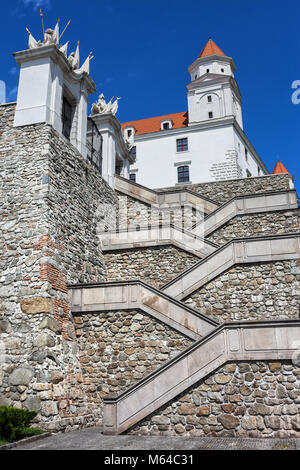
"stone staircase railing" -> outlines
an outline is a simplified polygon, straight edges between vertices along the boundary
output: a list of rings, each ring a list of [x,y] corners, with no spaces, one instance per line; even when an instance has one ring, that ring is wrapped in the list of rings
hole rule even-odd
[[[300,320],[287,320],[289,321],[263,322],[245,322],[224,324],[216,329],[165,364],[116,397],[104,397],[104,434],[119,434],[125,431],[152,413],[228,361],[263,360],[282,360],[292,359],[298,350],[300,330]]]
[[[78,312],[83,313],[120,310],[132,310],[139,309],[147,313],[195,341],[204,336],[218,325],[218,323],[184,304],[170,297],[159,290],[141,281],[116,281],[104,283],[70,286],[72,297],[72,313],[74,314]]]
[[[241,264],[271,262],[295,259],[300,259],[300,233],[248,238],[236,238],[227,243],[205,258],[196,263],[172,280],[161,287],[161,291],[174,298],[180,300],[184,298],[229,268],[237,264]]]
[[[197,225],[205,225],[201,232],[205,237],[236,216],[256,213],[297,209],[298,207],[297,194],[295,190],[289,190],[287,191],[277,191],[262,193],[258,193],[253,195],[237,196],[227,202],[210,214],[205,217],[204,221],[201,221],[192,228],[195,230]],[[196,233],[200,233],[198,230]]]
[[[185,205],[190,205],[199,209],[208,214],[219,207],[219,203],[212,200],[187,189],[174,189],[166,191],[156,191],[119,176],[115,174],[115,190],[123,194],[134,198],[140,201],[162,209],[179,207]]]
[[[155,246],[166,245],[173,245],[191,253],[201,258],[206,257],[220,246],[210,241],[206,240],[187,230],[183,230],[172,224],[170,225],[154,226],[150,228],[141,226],[139,230],[132,229],[126,230],[121,230],[117,232],[106,232],[101,235],[102,245],[103,252],[107,251]]]
[[[294,209],[298,208],[297,197],[295,190],[283,191],[264,193],[253,195],[237,196],[215,210],[204,219],[189,230],[185,230],[177,226],[172,224],[168,226],[139,227],[139,230],[132,229],[126,230],[104,232],[101,235],[104,251],[113,250],[172,244],[202,258],[208,255],[217,249],[218,245],[205,240],[205,237],[236,216],[250,214],[257,212],[263,212],[278,211]]]

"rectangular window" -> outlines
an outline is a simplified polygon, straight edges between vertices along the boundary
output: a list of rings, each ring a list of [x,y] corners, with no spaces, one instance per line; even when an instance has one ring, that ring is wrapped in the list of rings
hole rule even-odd
[[[212,98],[210,94],[207,98],[208,103],[211,103],[212,102]]]
[[[69,141],[70,139],[72,124],[72,106],[69,102],[65,97],[63,97],[62,110],[62,133]]]
[[[189,150],[188,149],[188,139],[186,138],[181,138],[183,139],[178,139],[176,140],[177,146],[177,152],[181,152]]]
[[[248,152],[246,148],[245,150],[245,158],[248,163]]]
[[[130,181],[136,182],[136,174],[134,173],[130,173],[130,178],[129,176]]]
[[[252,175],[250,171],[248,170],[246,170],[247,177],[251,177]]]
[[[258,168],[258,176],[262,175],[261,174],[261,170],[259,166]]]
[[[178,178],[178,183],[188,182],[190,181],[189,176],[189,166],[185,165],[186,166],[181,166],[177,168]]]
[[[131,153],[134,158],[136,158],[136,146],[134,146],[133,148],[132,146]]]
[[[209,119],[212,119],[213,117],[213,112],[209,112],[208,115],[209,115]]]

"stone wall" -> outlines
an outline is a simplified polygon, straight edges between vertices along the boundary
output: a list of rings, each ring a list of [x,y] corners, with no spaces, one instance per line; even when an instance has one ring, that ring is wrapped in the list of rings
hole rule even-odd
[[[293,188],[293,177],[288,174],[279,174],[275,175],[271,175],[256,177],[236,179],[206,183],[183,185],[179,187],[185,188],[203,195],[217,202],[222,204],[236,196],[241,196],[247,194],[252,194],[278,190],[287,190]],[[170,187],[168,188],[158,188],[159,191],[167,191],[174,188]]]
[[[293,260],[268,263],[252,264],[239,266],[235,266],[194,292],[184,300],[188,305],[211,317],[218,322],[252,320],[270,320],[299,318],[300,306],[300,260]]]
[[[299,232],[300,228],[299,209],[293,210],[251,214],[237,216],[232,219],[209,235],[207,238],[210,241],[221,245],[235,238],[259,236],[274,235],[286,233]]]
[[[104,312],[76,315],[75,320],[78,343],[80,350],[80,360],[82,367],[82,378],[87,396],[89,410],[98,413],[103,407],[102,397],[120,393],[171,358],[188,347],[192,341],[144,312],[133,310],[127,311]]]
[[[0,106],[0,207],[0,315],[1,349],[5,351],[5,360],[0,372],[0,403],[16,406],[33,408],[39,411],[38,419],[43,428],[56,430],[81,425],[90,420],[94,422],[98,415],[89,415],[82,390],[81,371],[67,287],[67,283],[104,281],[106,275],[103,255],[97,231],[97,207],[103,203],[116,204],[116,198],[112,190],[99,175],[98,171],[90,167],[73,146],[55,132],[51,126],[44,124],[12,128],[15,105]]]
[[[129,430],[130,434],[177,436],[212,436],[235,437],[300,437],[300,368],[289,361],[274,362],[260,361],[246,363],[242,362],[227,364],[205,379],[200,381],[190,388]]]
[[[138,279],[143,281],[158,288],[171,280],[197,262],[199,258],[185,251],[173,246],[165,246],[161,245],[156,247],[138,248],[105,252],[105,262],[107,269],[107,280],[129,280]]]
[[[111,229],[135,229],[144,226],[153,226],[171,223],[179,227],[187,229],[191,229],[194,224],[204,219],[204,213],[191,206],[166,208],[164,209],[158,208],[129,196],[116,192],[118,196],[118,204],[117,221]]]

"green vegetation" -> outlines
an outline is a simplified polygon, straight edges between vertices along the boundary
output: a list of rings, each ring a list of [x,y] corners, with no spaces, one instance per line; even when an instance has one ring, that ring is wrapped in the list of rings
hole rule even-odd
[[[34,419],[37,414],[37,411],[31,411],[24,409],[20,409],[12,407],[4,406],[0,406],[0,445],[1,445],[35,435],[41,434],[44,432],[39,429],[34,427],[29,426],[30,422]]]

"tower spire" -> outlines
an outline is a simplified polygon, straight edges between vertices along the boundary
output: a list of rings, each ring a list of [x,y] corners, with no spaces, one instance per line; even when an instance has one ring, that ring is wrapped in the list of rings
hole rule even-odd
[[[277,161],[277,162],[272,173],[272,174],[276,174],[289,173],[287,169],[285,167],[280,161]]]
[[[216,44],[212,39],[211,36],[203,49],[199,57],[202,58],[202,57],[206,57],[212,55],[217,55],[226,56],[224,53]]]

